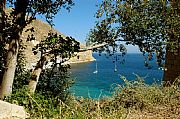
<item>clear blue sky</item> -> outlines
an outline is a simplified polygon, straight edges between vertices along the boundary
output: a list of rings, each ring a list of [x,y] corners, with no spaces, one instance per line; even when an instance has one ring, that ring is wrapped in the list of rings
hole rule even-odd
[[[94,16],[98,8],[97,9],[96,4],[100,3],[100,0],[74,0],[75,4],[72,8],[70,12],[68,12],[64,10],[62,12],[58,14],[54,20],[55,28],[61,32],[66,35],[71,36],[83,43],[85,43],[85,40],[87,35],[91,28],[93,28],[94,24],[94,23],[96,20]]]
[[[58,13],[54,19],[55,29],[56,29],[60,32],[66,35],[67,36],[71,36],[73,37],[82,43],[86,43],[85,42],[86,37],[90,30],[95,25],[95,21],[97,20],[94,16],[98,8],[96,5],[97,5],[102,2],[100,1],[102,0],[74,0],[75,4],[72,8],[70,12],[69,12],[66,10],[62,9],[62,10],[59,14]],[[135,47],[129,47],[128,45],[128,52],[132,52],[134,53],[138,52],[137,48]]]

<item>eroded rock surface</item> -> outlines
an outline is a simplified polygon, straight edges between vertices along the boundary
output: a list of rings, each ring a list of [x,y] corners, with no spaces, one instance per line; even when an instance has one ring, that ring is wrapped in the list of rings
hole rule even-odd
[[[0,119],[23,119],[27,118],[27,114],[22,106],[14,105],[16,104],[11,104],[7,102],[6,102],[0,100]]]

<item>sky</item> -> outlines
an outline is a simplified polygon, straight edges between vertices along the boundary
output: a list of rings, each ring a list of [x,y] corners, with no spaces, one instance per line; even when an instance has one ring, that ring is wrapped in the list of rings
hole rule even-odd
[[[58,14],[54,20],[55,25],[55,29],[59,30],[61,32],[66,35],[71,36],[83,43],[85,43],[85,41],[86,37],[90,30],[95,24],[96,19],[94,16],[98,8],[97,6],[96,8],[96,4],[100,3],[100,0],[99,1],[98,3],[98,0],[74,0],[75,4],[72,8],[70,12],[64,10],[59,14]]]
[[[54,20],[53,20],[55,25],[55,29],[67,36],[71,36],[75,38],[77,40],[84,44],[85,44],[85,41],[86,37],[90,30],[91,29],[94,27],[95,23],[96,19],[97,20],[94,16],[98,8],[99,7],[95,6],[101,3],[101,0],[74,0],[75,4],[69,12],[68,11],[63,9],[55,16]],[[128,52],[133,53],[137,53],[138,51],[137,47],[135,47],[127,46],[128,50]]]

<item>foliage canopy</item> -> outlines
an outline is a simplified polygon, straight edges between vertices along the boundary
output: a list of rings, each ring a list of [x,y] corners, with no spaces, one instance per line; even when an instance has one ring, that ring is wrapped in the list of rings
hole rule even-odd
[[[110,44],[108,45],[115,47],[119,45],[118,41],[125,41],[126,44],[137,45],[143,54],[148,53],[147,59],[151,61],[152,53],[156,53],[157,58],[157,62],[159,66],[163,66],[165,58],[165,54],[167,49],[172,52],[176,53],[176,51],[180,46],[179,42],[180,38],[180,1],[158,0],[103,0],[101,4],[99,5],[99,9],[96,14],[96,18],[99,18],[94,28],[90,31],[89,36],[89,42],[96,42],[100,43],[105,42]],[[113,50],[115,49],[117,48],[113,48]]]

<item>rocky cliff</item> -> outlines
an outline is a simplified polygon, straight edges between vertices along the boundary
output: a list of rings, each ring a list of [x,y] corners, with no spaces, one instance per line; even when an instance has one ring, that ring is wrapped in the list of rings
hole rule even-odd
[[[49,25],[46,23],[39,20],[34,20],[33,22],[26,27],[22,34],[22,36],[21,38],[23,42],[27,47],[25,50],[25,54],[24,52],[27,62],[26,67],[29,69],[33,68],[33,65],[35,65],[39,59],[40,58],[40,54],[34,55],[32,51],[32,48],[37,45],[40,41],[45,39],[49,31],[56,33],[65,37],[67,37],[58,31],[54,29]],[[76,53],[76,56],[70,59],[69,62],[70,63],[75,63],[86,62],[93,61],[95,60],[92,55],[92,51],[88,50],[88,51]],[[29,34],[30,37],[32,34],[34,35],[36,39],[34,40],[28,41],[26,40]],[[83,48],[86,46],[80,43],[80,47]],[[29,30],[27,30],[32,28],[33,27],[34,32],[32,32]]]
[[[92,50],[87,50],[87,51],[76,53],[76,56],[71,58],[68,62],[71,63],[79,63],[86,62],[95,61],[94,57],[92,55]]]

